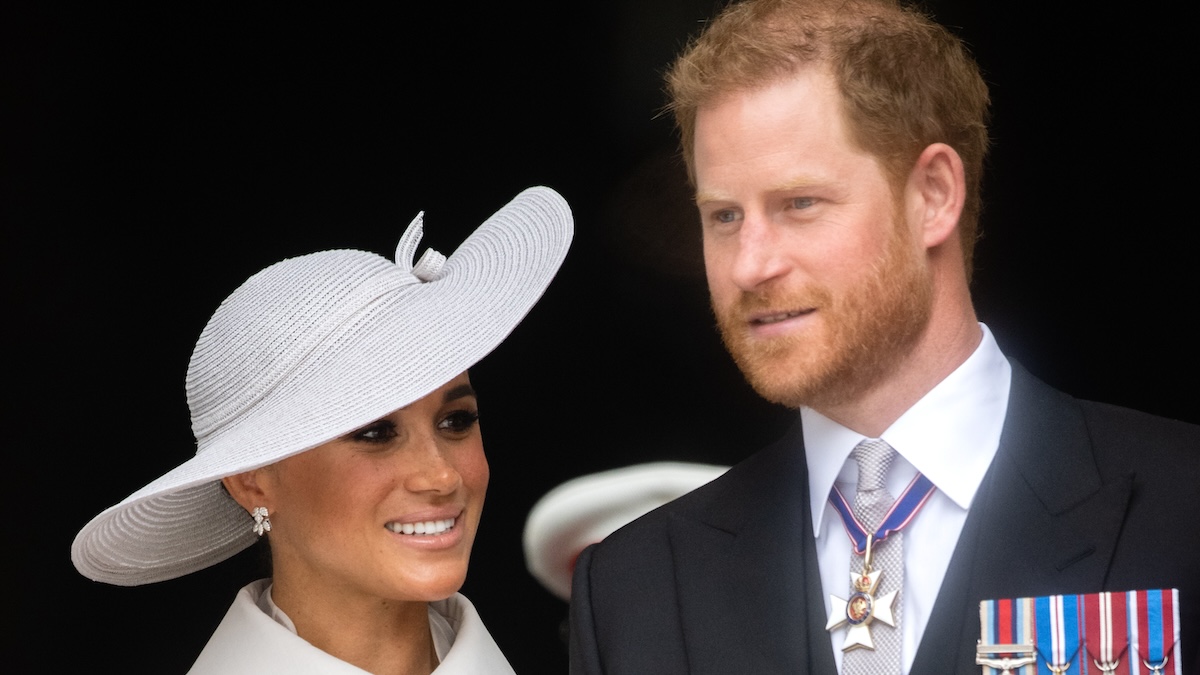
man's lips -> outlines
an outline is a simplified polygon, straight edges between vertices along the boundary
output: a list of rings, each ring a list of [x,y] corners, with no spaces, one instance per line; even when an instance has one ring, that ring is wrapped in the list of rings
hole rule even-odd
[[[749,318],[748,321],[752,326],[763,326],[775,324],[794,318],[812,313],[815,309],[809,308],[808,309],[790,310],[789,311],[765,313],[757,313]]]

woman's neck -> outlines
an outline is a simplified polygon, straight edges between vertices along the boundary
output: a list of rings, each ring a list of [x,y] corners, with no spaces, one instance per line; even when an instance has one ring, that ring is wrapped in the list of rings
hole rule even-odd
[[[294,624],[298,635],[314,646],[340,659],[376,675],[429,675],[438,663],[429,623],[427,603],[416,601],[397,601],[342,592],[325,588],[318,584],[298,586],[275,578],[272,589],[272,599]]]

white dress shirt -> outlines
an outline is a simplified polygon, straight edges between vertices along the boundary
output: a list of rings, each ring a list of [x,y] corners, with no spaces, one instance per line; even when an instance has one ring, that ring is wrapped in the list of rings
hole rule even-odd
[[[1006,411],[1012,370],[986,326],[980,323],[984,338],[970,357],[901,416],[880,437],[895,449],[898,455],[890,469],[887,486],[893,497],[898,497],[919,470],[938,488],[903,532],[905,575],[902,594],[902,673],[908,673],[973,498],[997,450]],[[848,598],[851,544],[836,510],[829,504],[828,496],[835,483],[847,498],[853,500],[858,468],[849,453],[865,437],[810,409],[802,407],[801,412],[810,486],[812,515],[827,617],[831,609],[830,595]],[[847,627],[843,626],[830,634],[839,673]]]

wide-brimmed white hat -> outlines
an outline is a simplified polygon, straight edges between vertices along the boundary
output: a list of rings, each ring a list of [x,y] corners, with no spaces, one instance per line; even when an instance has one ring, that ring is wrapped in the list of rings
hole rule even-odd
[[[476,363],[504,340],[542,295],[564,259],[574,232],[568,203],[549,187],[527,188],[475,230],[448,259],[430,249],[413,265],[423,228],[420,213],[401,237],[394,263],[378,255],[358,250],[328,250],[283,260],[253,275],[221,303],[200,335],[187,370],[186,391],[197,448],[194,457],[92,519],[74,538],[71,557],[80,574],[97,581],[130,586],[176,578],[225,560],[255,542],[250,515],[221,489],[220,478],[267,465],[328,442],[424,397]]]
[[[627,523],[709,482],[728,470],[728,466],[686,462],[662,461],[631,465],[576,477],[555,487],[538,500],[528,515],[523,532],[523,546],[527,569],[542,586],[559,598],[569,602],[572,577],[577,556],[589,545],[600,541]]]

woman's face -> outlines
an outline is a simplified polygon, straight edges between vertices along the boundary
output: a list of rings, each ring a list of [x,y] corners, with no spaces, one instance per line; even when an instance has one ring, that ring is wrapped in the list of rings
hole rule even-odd
[[[478,421],[477,399],[465,372],[427,396],[341,438],[259,470],[256,482],[270,503],[270,538],[276,587],[289,584],[305,593],[322,589],[398,601],[431,601],[445,598],[457,591],[464,581],[489,478]]]

